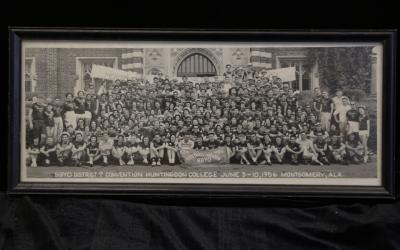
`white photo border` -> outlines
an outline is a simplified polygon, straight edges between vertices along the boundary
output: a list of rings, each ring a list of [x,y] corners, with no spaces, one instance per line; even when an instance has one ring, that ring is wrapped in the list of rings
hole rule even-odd
[[[25,60],[25,48],[108,48],[125,48],[128,44],[137,48],[150,48],[155,46],[172,47],[213,47],[217,46],[222,47],[242,46],[253,47],[261,46],[268,47],[340,47],[363,46],[377,46],[377,51],[377,144],[377,178],[27,178],[26,173],[26,160],[22,151],[26,148],[26,140],[21,139],[21,176],[21,182],[81,183],[163,183],[186,184],[244,184],[283,185],[338,185],[361,186],[382,186],[382,115],[383,83],[383,44],[367,42],[363,43],[343,42],[334,43],[330,42],[314,42],[306,43],[302,42],[260,43],[242,42],[238,43],[220,42],[165,42],[143,41],[139,42],[121,41],[92,41],[88,42],[76,41],[45,41],[23,40],[21,54],[23,63]],[[20,132],[21,138],[25,138],[25,109],[25,105],[21,105],[21,125]],[[21,87],[21,101],[25,101],[25,88]],[[25,63],[21,64],[21,78],[22,80],[25,72]],[[21,86],[24,84],[21,79]]]

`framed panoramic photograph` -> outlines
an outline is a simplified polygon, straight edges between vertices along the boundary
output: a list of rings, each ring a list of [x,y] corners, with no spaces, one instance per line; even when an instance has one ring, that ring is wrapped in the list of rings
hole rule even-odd
[[[9,194],[117,194],[210,197],[215,196],[238,197],[300,197],[394,198],[395,65],[396,31],[392,30],[201,30],[174,30],[39,28],[9,28],[9,94]]]

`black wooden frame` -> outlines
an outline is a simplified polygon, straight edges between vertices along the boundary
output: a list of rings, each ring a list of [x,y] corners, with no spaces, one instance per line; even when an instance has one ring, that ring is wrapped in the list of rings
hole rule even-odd
[[[9,101],[8,194],[93,194],[102,195],[109,194],[130,195],[174,197],[188,196],[193,197],[216,197],[255,198],[276,197],[365,198],[395,198],[395,164],[394,160],[395,146],[395,74],[397,31],[393,30],[197,30],[175,29],[114,29],[92,28],[38,28],[10,27],[9,32]],[[24,39],[41,40],[120,40],[143,41],[209,41],[220,42],[224,41],[259,42],[383,42],[383,48],[383,105],[382,117],[383,121],[382,142],[382,186],[334,186],[306,185],[265,185],[199,184],[123,183],[46,183],[20,182],[20,155],[21,99],[20,95],[21,83],[21,44]]]

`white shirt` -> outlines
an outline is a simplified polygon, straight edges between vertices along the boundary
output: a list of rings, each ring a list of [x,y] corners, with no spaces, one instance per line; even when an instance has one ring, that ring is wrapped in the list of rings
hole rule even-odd
[[[337,109],[341,106],[343,106],[343,104],[342,99],[345,98],[349,99],[345,96],[340,97],[340,98],[336,96],[337,97],[332,98],[332,100],[334,104],[334,108]]]
[[[341,122],[345,122],[346,118],[346,115],[347,111],[351,109],[350,105],[343,106],[343,105],[338,107],[337,108],[334,113],[334,115],[340,114],[339,115],[339,121]]]
[[[194,146],[194,142],[190,140],[187,141],[189,142],[186,142],[183,140],[182,139],[179,143],[179,147],[183,149],[192,149]]]
[[[226,91],[226,93],[229,93],[229,91],[232,87],[232,84],[230,83],[224,83],[224,85],[222,89]]]
[[[314,147],[311,145],[313,145],[311,141],[311,140],[308,139],[304,140],[299,139],[295,141],[300,144],[303,147],[305,151],[309,152],[313,152],[311,148]]]
[[[101,94],[105,93],[106,95],[107,91],[106,88],[102,85],[99,89],[97,95],[101,96]]]
[[[109,138],[108,137],[108,141],[107,142],[103,140],[100,140],[99,144],[99,148],[101,148],[101,150],[108,150],[112,149],[112,148],[114,144],[114,140],[113,140]]]

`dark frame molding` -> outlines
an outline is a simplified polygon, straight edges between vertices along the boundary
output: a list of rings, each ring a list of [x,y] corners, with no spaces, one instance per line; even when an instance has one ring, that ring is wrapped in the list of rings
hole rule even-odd
[[[394,199],[395,195],[395,114],[396,102],[395,93],[395,78],[397,34],[397,30],[200,30],[178,29],[116,29],[94,28],[57,28],[9,27],[9,97],[8,190],[8,194],[48,194],[111,195],[131,195],[155,197],[159,196],[168,197],[222,197],[245,198],[290,197],[343,198],[379,198]],[[226,41],[257,42],[383,42],[383,85],[382,116],[383,129],[382,134],[382,186],[352,186],[292,185],[257,185],[209,184],[201,184],[119,183],[54,183],[20,182],[20,154],[21,100],[20,96],[21,84],[21,47],[23,39],[40,40],[104,40],[169,41],[205,41],[222,42]]]

